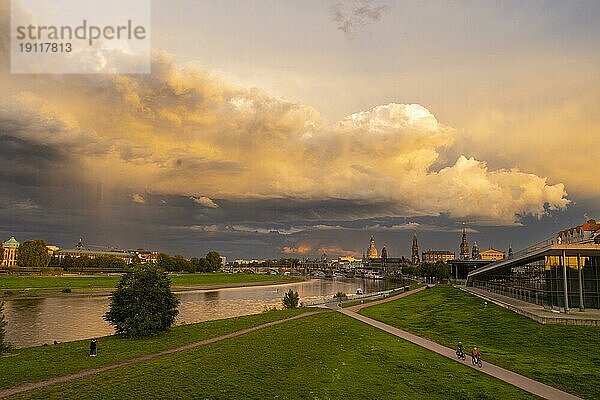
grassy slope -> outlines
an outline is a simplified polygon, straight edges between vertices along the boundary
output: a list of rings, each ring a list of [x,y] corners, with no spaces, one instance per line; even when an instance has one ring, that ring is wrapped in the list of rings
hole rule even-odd
[[[430,289],[396,301],[363,309],[360,313],[367,316],[431,339],[450,347],[455,347],[460,339],[469,351],[474,344],[482,351],[483,359],[561,389],[589,398],[600,398],[600,329],[593,327],[578,327],[555,325],[540,325],[531,320],[492,304],[485,307],[482,300],[454,288],[441,286]]]
[[[342,308],[346,308],[355,306],[361,304],[366,304],[384,299],[398,296],[406,292],[403,291],[399,291],[397,292],[386,296],[369,298],[358,300],[343,302],[341,305]],[[413,290],[423,285],[420,283],[414,283],[409,286],[409,290]]]
[[[99,357],[91,359],[88,355],[89,344],[87,340],[65,343],[57,345],[28,348],[13,351],[13,355],[5,357],[0,357],[0,388],[11,387],[23,383],[61,375],[112,363],[137,356],[175,347],[228,333],[275,320],[285,318],[308,310],[306,309],[295,310],[275,311],[255,315],[212,321],[196,324],[175,327],[163,334],[144,339],[129,339],[113,336],[103,337],[98,340],[98,347]]]
[[[267,398],[298,399],[526,399],[534,398],[528,394],[476,371],[337,313],[324,313],[253,333],[234,339],[76,381],[28,394],[27,398],[48,399],[75,398],[97,399],[118,398],[170,399],[192,398],[215,399],[263,399]]]
[[[80,277],[64,276],[53,277],[35,276],[0,276],[0,289],[8,290],[13,289],[38,288],[53,288],[60,289],[68,287],[71,288],[92,288],[96,289],[103,288],[114,288],[117,284],[120,278],[119,276],[84,276]],[[218,285],[225,284],[234,284],[260,282],[270,283],[271,282],[290,282],[297,281],[299,278],[253,274],[237,274],[215,273],[200,273],[196,274],[191,274],[171,275],[172,286]]]

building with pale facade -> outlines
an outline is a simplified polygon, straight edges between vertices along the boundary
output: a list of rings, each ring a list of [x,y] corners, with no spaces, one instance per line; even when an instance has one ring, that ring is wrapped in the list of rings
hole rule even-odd
[[[455,260],[456,256],[454,252],[443,250],[429,250],[422,253],[422,262],[430,263],[434,263],[439,261],[446,262],[451,260]]]
[[[2,243],[3,253],[2,259],[0,265],[2,267],[8,268],[9,267],[13,267],[17,265],[17,255],[20,244],[14,236]]]
[[[506,253],[502,251],[491,248],[487,249],[489,250],[481,251],[479,253],[479,259],[483,260],[492,261],[501,260],[505,258],[506,257]]]

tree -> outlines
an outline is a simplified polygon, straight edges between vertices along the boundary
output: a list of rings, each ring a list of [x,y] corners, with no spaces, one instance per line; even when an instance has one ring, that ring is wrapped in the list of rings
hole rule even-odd
[[[6,323],[5,318],[3,312],[4,303],[0,301],[0,354],[1,354],[8,351],[12,348],[11,347],[5,340],[6,328],[5,330]]]
[[[209,272],[209,267],[207,262],[205,258],[197,258],[195,257],[190,259],[190,262],[195,273],[196,272]]]
[[[340,302],[346,299],[347,297],[346,293],[342,292],[338,292],[334,295],[334,299],[336,299],[336,301]]]
[[[51,257],[46,247],[46,243],[42,240],[27,240],[18,248],[17,255],[17,264],[22,267],[32,267],[34,268],[47,267]]]
[[[177,255],[173,257],[172,258],[173,267],[172,271],[175,271],[180,272],[178,271],[192,272],[191,269],[191,263],[186,259],[183,256]]]
[[[65,269],[68,269],[73,267],[74,261],[73,257],[69,255],[63,257],[60,263],[60,266]]]
[[[175,264],[172,258],[172,257],[165,253],[159,253],[157,261],[159,267],[166,271],[174,271],[175,269]]]
[[[90,260],[89,266],[96,269],[103,270],[124,270],[126,266],[126,262],[122,259],[118,257],[110,255],[106,256],[102,255]]]
[[[206,256],[206,259],[210,269],[210,271],[216,271],[220,269],[221,267],[221,261],[222,263],[221,257],[219,253],[215,251],[209,251]]]
[[[284,296],[283,300],[282,300],[284,308],[288,309],[292,309],[297,308],[299,301],[299,294],[291,289],[289,289],[289,290]]]
[[[109,310],[103,318],[115,327],[116,333],[134,337],[150,336],[168,330],[173,324],[178,313],[179,301],[171,291],[171,282],[166,272],[155,265],[136,265],[130,271],[123,275],[115,291],[111,293]]]

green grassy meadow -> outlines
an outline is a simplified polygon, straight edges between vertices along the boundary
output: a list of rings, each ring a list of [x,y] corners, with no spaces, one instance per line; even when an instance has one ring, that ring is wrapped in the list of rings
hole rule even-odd
[[[483,300],[449,286],[438,286],[395,301],[363,309],[359,313],[433,340],[449,347],[455,347],[460,339],[468,352],[475,345],[479,347],[484,360],[569,392],[591,399],[600,399],[600,328],[589,327],[554,325],[541,325],[527,318],[492,304],[485,306]]]
[[[121,276],[94,275],[94,276],[8,276],[0,276],[0,295],[26,294],[28,291],[32,294],[41,294],[44,290],[59,291],[66,287],[77,291],[93,289],[110,289],[115,288]],[[205,273],[197,273],[195,274],[176,274],[170,275],[173,287],[180,286],[237,285],[247,283],[284,283],[297,281],[301,278],[292,277],[252,274]]]
[[[63,343],[57,345],[43,346],[14,350],[10,356],[0,357],[0,388],[8,388],[27,382],[31,382],[105,365],[142,355],[156,352],[215,337],[268,322],[293,316],[305,312],[318,310],[305,309],[271,311],[259,314],[174,327],[165,333],[155,336],[141,339],[127,338],[112,336],[103,337],[98,339],[98,357],[92,358],[88,356],[89,341],[85,340]]]
[[[84,398],[89,399],[180,399],[187,398],[210,399],[484,399],[531,399],[536,397],[465,366],[338,313],[325,312],[258,331],[236,338],[70,382],[26,394],[20,398],[45,399]]]

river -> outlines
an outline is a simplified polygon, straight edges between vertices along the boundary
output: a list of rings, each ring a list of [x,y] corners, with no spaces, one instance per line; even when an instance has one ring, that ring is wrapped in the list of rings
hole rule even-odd
[[[7,321],[6,332],[6,340],[18,348],[36,346],[56,341],[63,342],[114,334],[113,328],[102,319],[103,314],[108,310],[109,296],[65,296],[25,299],[16,298],[5,301],[4,313]],[[338,292],[352,294],[360,287],[367,293],[393,288],[393,284],[379,280],[337,278],[335,279],[316,279],[294,283],[270,286],[257,286],[181,292],[177,294],[181,301],[176,324],[187,324],[259,313],[270,307],[280,307],[284,292],[291,288],[298,291],[301,303],[330,298]]]

